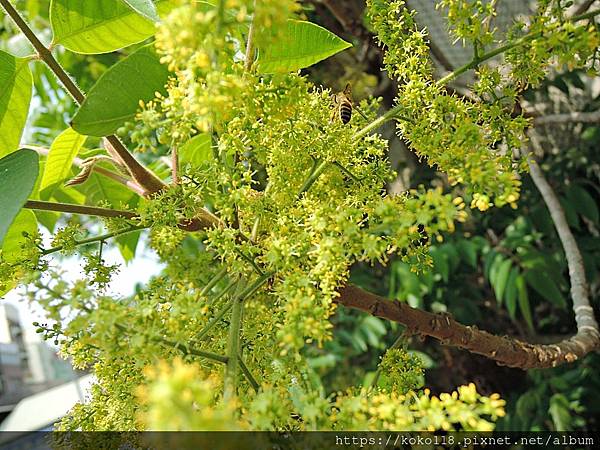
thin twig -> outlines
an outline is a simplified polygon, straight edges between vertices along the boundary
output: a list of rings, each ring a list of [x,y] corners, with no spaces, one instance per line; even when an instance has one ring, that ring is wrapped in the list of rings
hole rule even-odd
[[[70,213],[74,214],[95,216],[104,217],[122,217],[130,219],[137,217],[137,213],[129,211],[119,210],[97,207],[83,205],[52,202],[33,200],[28,200],[23,207],[27,209],[49,211]]]
[[[254,23],[256,15],[257,1],[255,0],[254,5],[253,18],[249,28],[246,45],[245,59],[244,64],[244,70],[249,73],[253,64],[255,55],[254,38],[255,28]]]
[[[107,169],[96,165],[91,170],[111,179],[116,182],[125,186],[136,193],[141,196],[146,192],[143,188],[133,181]],[[38,154],[47,156],[49,153],[49,149],[39,146],[27,144],[25,145],[21,145],[21,148],[27,148],[36,151]],[[72,164],[80,169],[84,162],[80,157],[75,157]]]
[[[88,238],[81,240],[77,240],[71,245],[74,247],[80,246],[92,243],[104,241],[108,239],[144,229],[147,227],[139,225],[141,226],[133,226],[111,232],[101,235]],[[59,246],[44,250],[40,253],[44,256],[64,250],[64,245]]]
[[[241,369],[250,384],[253,388],[255,392],[258,392],[260,388],[259,384],[254,377],[245,363],[241,355],[238,355],[238,361]]]

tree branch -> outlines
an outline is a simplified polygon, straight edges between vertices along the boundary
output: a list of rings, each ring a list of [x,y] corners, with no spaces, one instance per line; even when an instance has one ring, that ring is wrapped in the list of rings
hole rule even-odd
[[[33,200],[28,200],[23,207],[27,209],[51,211],[103,217],[122,217],[130,219],[134,218],[138,216],[136,213],[130,211],[118,210],[83,205],[52,202]]]
[[[449,314],[435,314],[414,308],[405,303],[390,300],[365,291],[355,286],[349,285],[338,291],[341,296],[335,301],[341,305],[363,311],[375,316],[403,324],[407,327],[407,332],[435,338],[445,345],[458,347],[494,360],[499,364],[522,369],[541,368],[548,368],[575,361],[598,347],[598,337],[588,329],[584,334],[588,344],[582,345],[583,334],[553,345],[536,345],[505,336],[497,336],[472,326],[466,326],[456,322]]]
[[[126,234],[146,228],[145,226],[133,226],[101,235],[100,235],[73,242],[75,247],[92,243],[104,241],[108,239]],[[59,246],[44,250],[40,253],[45,256],[54,253],[58,252],[64,249],[64,246]]]
[[[548,208],[564,250],[568,266],[571,288],[571,294],[578,333],[571,340],[578,341],[581,348],[590,351],[597,347],[600,342],[600,334],[598,324],[594,316],[594,312],[589,300],[588,289],[583,260],[575,239],[568,225],[564,210],[552,188],[544,176],[542,171],[530,152],[527,156],[531,177],[543,198]]]
[[[585,123],[600,123],[600,110],[590,112],[571,112],[567,113],[551,114],[534,118],[534,124],[539,125],[558,124],[574,122]]]

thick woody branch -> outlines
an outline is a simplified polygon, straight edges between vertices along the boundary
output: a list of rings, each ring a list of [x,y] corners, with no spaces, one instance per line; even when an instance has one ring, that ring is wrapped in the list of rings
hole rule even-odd
[[[457,322],[449,315],[435,314],[414,308],[405,303],[390,300],[365,291],[355,286],[349,285],[339,290],[340,297],[336,300],[338,304],[363,311],[375,316],[405,325],[410,333],[433,337],[445,345],[458,347],[494,360],[499,364],[522,369],[541,368],[548,368],[575,361],[598,347],[598,336],[590,328],[572,338],[553,345],[536,345],[505,336],[499,336],[480,330],[473,326],[466,326]]]
[[[596,111],[590,112],[573,112],[547,115],[534,118],[534,124],[539,125],[560,124],[577,122],[582,123],[600,123],[600,110]]]
[[[571,294],[578,333],[571,340],[577,341],[582,349],[590,351],[598,347],[600,340],[600,334],[598,324],[595,318],[593,309],[590,304],[588,289],[583,260],[575,239],[570,229],[562,206],[555,193],[543,174],[542,170],[534,159],[532,154],[528,154],[528,160],[531,178],[541,194],[548,208],[564,250],[568,266],[571,288]]]

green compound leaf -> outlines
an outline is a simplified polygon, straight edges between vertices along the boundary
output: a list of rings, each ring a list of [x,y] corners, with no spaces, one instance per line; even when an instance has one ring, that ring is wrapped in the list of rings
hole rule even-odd
[[[92,88],[87,97],[73,118],[71,126],[81,134],[100,137],[112,134],[126,121],[133,119],[139,107],[140,100],[145,101],[151,100],[157,91],[166,94],[165,86],[168,80],[169,74],[167,69],[160,61],[152,46],[148,45],[139,49],[107,70]]]
[[[37,152],[30,150],[22,149],[8,155],[0,160],[0,210],[3,212],[0,215],[0,245],[2,245],[3,240],[11,224],[23,206],[34,187],[39,171],[39,158]]]
[[[157,22],[159,18],[156,8],[152,0],[122,0],[127,4],[133,9],[140,14],[150,20]]]
[[[28,65],[28,60],[24,58],[18,58],[8,53],[0,51],[0,158],[14,151],[18,148],[27,117],[31,98],[33,81],[31,72]]]
[[[60,134],[54,141],[51,146],[45,166],[44,171],[40,185],[40,198],[47,201],[51,196],[57,186],[62,182],[66,180],[70,173],[73,161],[86,141],[87,136],[81,135],[70,128]]]
[[[291,72],[308,67],[337,53],[353,45],[343,40],[324,28],[310,22],[294,20],[288,20],[281,33],[268,47],[259,49],[258,64],[258,70],[263,73]]]
[[[153,15],[147,1],[101,0],[88,1],[76,0],[52,0],[50,8],[50,21],[54,36],[53,44],[60,45],[76,53],[89,54],[97,54],[110,52],[142,41],[155,34],[155,25],[153,21],[137,13]],[[157,3],[160,12],[166,11],[172,6],[169,1],[164,0]]]

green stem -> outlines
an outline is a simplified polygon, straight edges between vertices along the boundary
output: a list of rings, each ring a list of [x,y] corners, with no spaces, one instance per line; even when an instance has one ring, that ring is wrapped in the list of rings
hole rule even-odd
[[[255,282],[243,291],[239,296],[240,300],[243,302],[251,296],[267,281],[274,275],[274,272],[269,272],[257,278]]]
[[[246,46],[244,66],[245,71],[249,72],[251,70],[254,60],[255,53],[254,44],[254,24],[256,13],[257,0],[254,0],[254,8],[252,22],[249,28]]]
[[[307,192],[318,179],[322,173],[327,169],[328,163],[327,161],[321,161],[314,169],[309,176],[301,188],[298,194],[299,198],[303,193]]]
[[[209,322],[198,334],[194,341],[199,342],[203,340],[214,327],[233,306],[234,300],[229,300],[222,309],[217,312],[217,313]]]
[[[218,305],[220,301],[220,299],[224,297],[231,289],[235,285],[237,281],[233,280],[218,294],[214,297],[213,298],[209,298],[209,300],[208,304],[214,307]]]
[[[156,342],[158,342],[170,347],[176,348],[184,354],[187,355],[192,355],[200,357],[224,364],[228,364],[229,358],[225,356],[189,347],[183,344],[172,341],[163,338],[155,337],[151,338]]]
[[[122,217],[131,219],[139,216],[135,213],[130,211],[116,210],[106,208],[94,207],[82,205],[32,200],[29,200],[25,203],[24,208],[36,210],[52,211],[94,216],[107,217]]]
[[[463,66],[458,68],[436,82],[436,85],[441,86],[445,85],[464,73],[476,67],[483,62],[492,58],[511,49],[522,45],[533,39],[540,37],[542,34],[540,31],[534,33],[530,33],[511,43],[506,44],[479,56]],[[397,117],[403,108],[401,105],[397,105],[358,131],[352,138],[356,140],[361,138],[373,130],[377,129],[384,123],[393,118]],[[570,22],[576,22],[594,17],[600,13],[600,8],[587,13],[575,16],[570,19]]]
[[[225,369],[224,388],[224,401],[227,402],[232,400],[236,396],[237,384],[237,374],[239,362],[239,346],[242,321],[243,303],[241,295],[236,295],[232,301],[232,310],[230,320],[227,348],[228,361]],[[244,280],[239,280],[238,291],[243,289]]]
[[[241,369],[248,381],[255,391],[255,392],[259,392],[260,387],[259,383],[256,380],[243,360],[241,355],[238,355],[238,361]]]
[[[228,358],[224,356],[190,347],[186,345],[157,336],[150,336],[149,339],[153,341],[169,347],[174,348],[180,351],[185,355],[193,355],[208,359],[223,364],[227,364]],[[131,335],[131,329],[119,323],[115,323],[115,327],[127,335]]]
[[[236,248],[236,253],[240,256],[253,267],[253,268],[257,273],[257,274],[261,276],[265,274],[264,273],[258,265],[252,258],[247,255],[242,251]]]
[[[134,226],[97,236],[81,240],[75,241],[74,244],[75,247],[88,244],[106,240],[115,237],[120,236],[132,232],[141,230],[147,227],[143,226]],[[58,246],[42,251],[40,255],[44,256],[64,250],[64,246]]]
[[[223,267],[220,271],[216,273],[206,286],[200,291],[199,295],[202,297],[208,294],[213,287],[227,274],[227,267]]]

